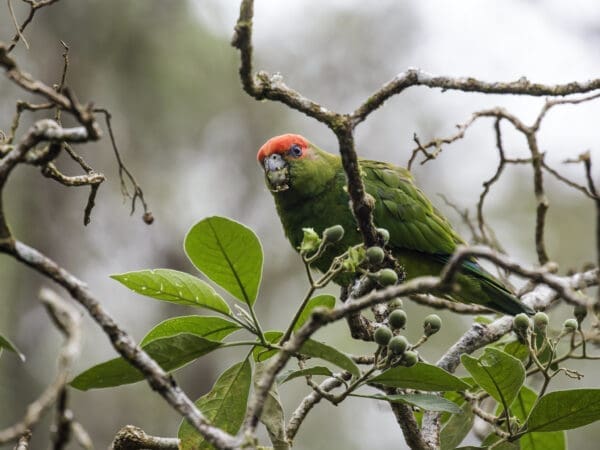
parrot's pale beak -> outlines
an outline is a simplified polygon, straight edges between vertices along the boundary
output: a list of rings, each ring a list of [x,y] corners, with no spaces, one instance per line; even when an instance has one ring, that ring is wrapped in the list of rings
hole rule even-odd
[[[275,153],[264,158],[263,163],[265,174],[268,181],[269,187],[272,192],[280,192],[289,189],[289,172],[287,163],[280,154]]]

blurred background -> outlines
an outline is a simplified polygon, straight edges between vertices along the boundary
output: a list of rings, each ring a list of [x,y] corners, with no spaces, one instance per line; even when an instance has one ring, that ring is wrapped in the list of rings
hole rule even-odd
[[[107,277],[111,274],[146,268],[165,267],[195,272],[181,249],[187,228],[205,216],[226,215],[253,228],[262,241],[266,257],[258,311],[265,329],[283,328],[306,288],[301,262],[286,241],[254,155],[262,143],[275,134],[299,132],[326,150],[337,151],[335,137],[326,127],[280,104],[254,101],[242,91],[238,77],[238,53],[229,45],[239,6],[237,1],[65,0],[40,11],[25,33],[30,49],[21,42],[13,53],[22,69],[49,84],[58,82],[62,68],[60,39],[70,46],[70,65],[67,81],[82,102],[90,100],[112,112],[115,134],[125,162],[139,181],[157,221],[149,227],[142,222],[140,208],[130,218],[128,201],[120,195],[117,167],[106,133],[102,141],[79,148],[86,160],[109,179],[101,186],[90,226],[82,226],[88,188],[66,188],[40,176],[35,168],[20,166],[4,192],[9,221],[17,237],[42,251],[86,281],[118,322],[138,340],[159,320],[197,312],[137,296]],[[471,76],[487,80],[514,80],[524,75],[536,82],[559,83],[600,77],[600,3],[590,0],[415,2],[388,0],[378,2],[298,0],[258,0],[254,11],[255,68],[281,73],[287,84],[330,109],[348,113],[398,72],[412,66],[443,76]],[[0,428],[13,424],[54,375],[61,338],[38,301],[37,292],[49,282],[5,256],[0,256],[0,329],[28,356],[25,364],[6,351],[0,360]],[[544,99],[449,92],[415,87],[392,99],[356,130],[357,147],[361,156],[407,165],[416,132],[422,141],[450,135],[477,110],[501,105],[530,124],[543,105]],[[467,239],[470,235],[458,216],[437,194],[474,213],[482,182],[493,175],[498,160],[492,120],[482,120],[469,129],[464,140],[447,147],[438,159],[413,169],[418,183]],[[155,435],[174,436],[181,418],[144,382],[114,389],[71,393],[71,408],[99,448],[106,448],[122,425],[134,424]],[[322,402],[307,419],[296,438],[296,449],[405,449],[401,433],[388,407],[368,400],[351,399],[339,409]],[[591,200],[547,175],[546,186],[550,203],[547,231],[548,255],[560,264],[561,274],[595,260],[594,209]],[[507,251],[524,264],[535,264],[533,185],[530,166],[510,166],[489,196],[485,214]],[[578,183],[585,183],[583,166],[561,164],[588,149],[592,152],[595,179],[600,181],[599,118],[600,101],[552,109],[543,123],[538,139],[548,163]],[[236,361],[245,350],[228,349],[208,356],[176,373],[176,379],[194,400],[207,391],[220,372]],[[116,355],[100,328],[84,313],[85,340],[77,371]],[[466,330],[472,319],[444,313],[444,330],[423,349],[423,356],[433,361]],[[32,99],[4,78],[0,77],[0,129],[9,130],[17,99]],[[352,353],[371,352],[374,347],[351,340],[343,322],[322,330],[317,337]],[[598,365],[575,361],[569,365],[586,374],[580,383],[559,377],[553,388],[598,386]],[[503,124],[505,148],[509,157],[528,157],[525,139]],[[285,386],[281,397],[289,414],[308,391],[300,379]],[[570,448],[585,448],[600,435],[600,427],[592,425],[569,433]],[[408,337],[416,340],[429,309],[406,302],[409,316]],[[0,41],[9,42],[15,32],[5,3],[0,8]],[[44,419],[34,434],[33,448],[47,448],[49,418]],[[558,328],[571,311],[561,306],[551,315],[551,324]],[[79,173],[64,157],[58,163],[66,173]],[[13,0],[19,22],[27,15],[24,6]],[[20,132],[41,114],[25,114]]]

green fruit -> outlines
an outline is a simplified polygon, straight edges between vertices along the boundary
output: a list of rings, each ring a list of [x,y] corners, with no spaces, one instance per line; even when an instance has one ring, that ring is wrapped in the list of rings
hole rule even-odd
[[[369,247],[366,251],[366,255],[367,259],[370,264],[380,264],[383,260],[385,256],[385,253],[381,247],[373,246],[375,247]]]
[[[537,312],[534,316],[533,318],[534,328],[539,331],[544,331],[549,323],[549,319],[547,315],[543,312]]]
[[[344,234],[344,228],[340,225],[336,225],[331,227],[327,228],[323,231],[323,240],[327,243],[334,243],[339,241],[343,238]]]
[[[576,319],[568,319],[564,321],[563,327],[566,332],[573,332],[577,330],[578,328],[578,323]]]
[[[579,323],[583,322],[583,321],[587,315],[587,307],[583,305],[577,305],[574,309],[574,315],[577,320]]]
[[[377,344],[381,346],[385,346],[389,343],[393,336],[392,332],[389,328],[385,326],[381,326],[375,331],[374,335],[374,339]]]
[[[403,336],[395,336],[391,338],[388,344],[388,348],[390,352],[394,355],[400,355],[404,353],[407,348],[409,344],[407,339]]]
[[[414,366],[418,361],[418,353],[414,351],[406,351],[403,356],[402,359],[401,363],[403,366],[410,367]]]
[[[388,268],[384,268],[379,271],[374,275],[378,283],[383,286],[387,286],[395,284],[398,280],[398,276],[394,270]]]
[[[431,314],[424,319],[424,325],[423,323],[424,333],[427,337],[436,333],[440,330],[442,325],[442,321],[440,317],[435,314]]]
[[[391,311],[398,309],[402,309],[403,307],[403,303],[402,299],[398,298],[396,298],[388,302],[388,309]]]
[[[519,313],[521,314],[516,315],[513,320],[513,328],[516,330],[520,331],[524,331],[528,329],[530,325],[530,323],[529,319],[527,315],[523,313]]]
[[[404,328],[407,320],[406,312],[400,309],[396,309],[389,314],[388,318],[388,322],[392,329],[400,329]]]
[[[382,240],[384,244],[387,244],[388,243],[390,239],[390,235],[388,230],[383,228],[377,228],[376,230],[379,236]]]

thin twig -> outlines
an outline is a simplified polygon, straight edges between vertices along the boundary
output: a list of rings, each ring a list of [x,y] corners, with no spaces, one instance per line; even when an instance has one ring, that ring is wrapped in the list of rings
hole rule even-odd
[[[59,394],[64,388],[70,376],[71,367],[80,350],[81,339],[80,320],[80,315],[76,309],[70,305],[49,289],[43,289],[40,293],[40,297],[55,324],[65,336],[65,342],[61,349],[58,359],[58,372],[54,379],[37,399],[28,406],[25,415],[22,420],[8,428],[0,431],[0,444],[2,444],[16,440],[38,423],[44,413],[55,401]]]
[[[292,442],[305,418],[315,405],[321,401],[323,397],[321,393],[315,390],[314,390],[305,397],[293,413],[286,428],[286,439]],[[324,392],[328,392],[343,385],[343,380],[340,374],[335,374],[334,376],[326,379],[319,386],[320,390]]]
[[[11,0],[7,0],[8,8],[16,30],[16,38],[12,40],[16,43],[16,40],[21,39],[23,42],[26,48],[29,49],[29,45],[22,33],[21,28],[19,25],[12,6]]]
[[[136,202],[138,198],[142,204],[144,210],[143,219],[144,222],[149,225],[153,223],[154,219],[152,212],[149,210],[142,190],[135,178],[123,162],[119,151],[113,131],[111,122],[112,116],[108,110],[101,108],[96,108],[93,112],[98,112],[104,115],[110,138],[112,147],[118,164],[118,172],[121,185],[121,192],[124,197],[131,199],[131,216],[135,211]],[[126,179],[132,186],[133,190],[133,194],[130,194]]]

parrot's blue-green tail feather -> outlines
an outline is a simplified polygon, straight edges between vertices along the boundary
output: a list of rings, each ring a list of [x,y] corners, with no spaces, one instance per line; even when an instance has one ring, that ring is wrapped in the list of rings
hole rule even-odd
[[[506,290],[499,287],[493,284],[488,283],[487,280],[482,280],[481,284],[483,290],[492,301],[489,305],[493,309],[498,310],[510,315],[516,315],[522,313],[529,315],[532,315],[536,312],[531,308],[518,300],[515,296]]]
[[[484,269],[475,261],[465,261],[463,264],[463,272],[472,276],[478,279],[480,283],[482,291],[486,294],[488,301],[486,305],[493,309],[500,311],[513,316],[522,313],[529,315],[535,314],[534,310],[517,299],[503,284]]]

